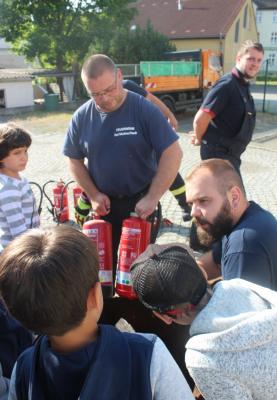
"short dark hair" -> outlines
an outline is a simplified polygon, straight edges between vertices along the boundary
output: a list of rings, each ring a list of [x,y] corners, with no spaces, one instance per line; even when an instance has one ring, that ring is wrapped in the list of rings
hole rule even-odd
[[[264,54],[264,49],[262,44],[258,42],[254,42],[253,40],[247,40],[243,42],[240,47],[237,54],[238,56],[242,56],[248,53],[250,49],[255,49],[260,52]]]
[[[55,335],[59,336],[78,326],[85,317],[87,309],[87,299],[89,291],[99,281],[98,274],[98,256],[94,245],[86,236],[79,231],[69,226],[59,226],[54,228],[29,230],[9,243],[2,253],[0,259],[0,290],[4,300],[11,314],[28,329],[40,334]]]
[[[233,186],[238,186],[245,197],[245,189],[241,177],[235,169],[233,165],[227,160],[213,158],[210,159],[201,161],[201,162],[191,169],[185,177],[186,182],[190,181],[198,172],[205,169],[211,172],[212,175],[216,178],[218,190],[222,195],[226,195],[226,194]]]
[[[1,160],[8,156],[11,150],[22,147],[27,147],[27,148],[31,145],[32,141],[30,134],[24,129],[13,123],[6,123],[4,124],[0,124],[0,167],[2,167]]]
[[[102,75],[105,71],[110,71],[115,73],[116,71],[116,66],[111,58],[103,54],[96,54],[91,56],[84,62],[81,73],[81,76],[84,81],[84,78],[91,79],[95,79]]]

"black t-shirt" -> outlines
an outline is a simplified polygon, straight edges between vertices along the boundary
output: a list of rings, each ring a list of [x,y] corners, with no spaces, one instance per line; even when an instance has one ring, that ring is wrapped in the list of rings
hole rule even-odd
[[[218,132],[222,135],[228,137],[233,137],[239,132],[244,118],[245,110],[245,105],[236,83],[234,77],[239,85],[244,96],[252,103],[251,96],[249,90],[249,84],[240,77],[236,69],[235,68],[232,72],[225,75],[218,80],[208,93],[201,107],[201,109],[209,112],[213,117],[213,121],[218,129]],[[209,136],[209,126],[206,133]],[[255,112],[253,103],[253,113]],[[207,139],[208,136],[204,135]]]
[[[140,86],[136,83],[134,81],[128,80],[122,80],[123,88],[138,94],[144,97],[148,96],[147,95],[147,92],[144,88]]]

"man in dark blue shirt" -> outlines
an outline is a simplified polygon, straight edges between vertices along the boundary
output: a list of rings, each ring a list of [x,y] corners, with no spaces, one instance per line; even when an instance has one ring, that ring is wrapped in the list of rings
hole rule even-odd
[[[188,203],[192,204],[192,215],[195,220],[198,238],[202,244],[209,245],[214,242],[213,248],[199,259],[199,265],[205,269],[208,275],[208,279],[212,279],[222,275],[224,279],[241,278],[277,291],[277,222],[274,216],[254,202],[249,202],[246,198],[242,181],[240,176],[228,161],[220,159],[209,159],[202,162],[191,171],[186,177]]]
[[[68,157],[70,169],[78,184],[84,189],[91,201],[92,207],[95,213],[112,223],[113,233],[113,253],[115,262],[121,233],[122,221],[134,211],[144,220],[153,213],[162,195],[167,191],[177,174],[181,162],[182,154],[177,135],[157,107],[143,97],[124,89],[122,85],[122,75],[110,58],[104,55],[94,55],[87,59],[82,68],[82,79],[91,99],[79,108],[73,115],[65,140],[63,152]],[[84,163],[87,158],[87,167]]]
[[[174,115],[170,110],[161,100],[133,81],[124,79],[122,82],[123,88],[140,95],[146,98],[158,107],[175,131],[177,128],[178,124],[177,120]],[[183,221],[185,222],[191,220],[190,209],[186,201],[186,194],[185,183],[179,172],[169,189],[170,191],[177,201],[182,210],[183,214]],[[78,200],[77,205],[75,209],[75,216],[77,223],[82,226],[85,220],[88,215],[91,208],[90,201],[84,191]]]
[[[258,73],[262,64],[264,51],[262,45],[247,39],[242,45],[238,52],[236,59],[236,65],[230,73],[223,76],[217,82],[211,89],[205,99],[201,107],[195,116],[193,124],[193,131],[191,137],[192,144],[197,145],[201,145],[200,151],[201,159],[220,158],[229,160],[239,172],[241,162],[240,157],[251,139],[255,125],[256,113],[253,99],[249,90],[249,80],[253,79]]]

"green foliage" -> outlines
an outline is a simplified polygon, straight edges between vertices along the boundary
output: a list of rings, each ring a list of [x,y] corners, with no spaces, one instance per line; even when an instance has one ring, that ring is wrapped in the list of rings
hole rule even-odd
[[[165,36],[154,30],[150,22],[148,22],[145,30],[138,26],[134,29],[130,29],[128,24],[123,24],[119,27],[103,24],[100,39],[90,47],[90,53],[103,53],[108,54],[117,64],[130,63],[138,63],[141,61],[155,61],[164,60],[164,52],[176,50],[175,46],[172,45]]]
[[[29,60],[38,60],[42,67],[54,67],[59,71],[70,68],[73,63],[82,61],[92,43],[96,43],[103,27],[103,22],[111,26],[117,26],[123,17],[128,25],[134,14],[134,9],[129,7],[133,0],[51,0],[44,1],[40,0],[0,0],[0,36],[11,42],[15,51],[24,55]]]
[[[274,72],[272,72],[268,73],[267,78],[267,82],[276,82],[277,80],[277,75],[276,71]],[[259,82],[264,82],[265,80],[265,72],[263,71],[261,72],[260,72],[256,79]]]

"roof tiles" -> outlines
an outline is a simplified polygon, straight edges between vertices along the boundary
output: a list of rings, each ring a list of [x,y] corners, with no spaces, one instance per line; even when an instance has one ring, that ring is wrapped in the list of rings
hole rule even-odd
[[[135,23],[143,27],[145,26],[148,20],[150,20],[155,29],[166,36],[170,39],[185,38],[211,38],[225,36],[242,7],[246,2],[246,0],[138,0],[136,4],[138,14],[135,19]],[[178,9],[178,4],[181,5],[181,9]]]

